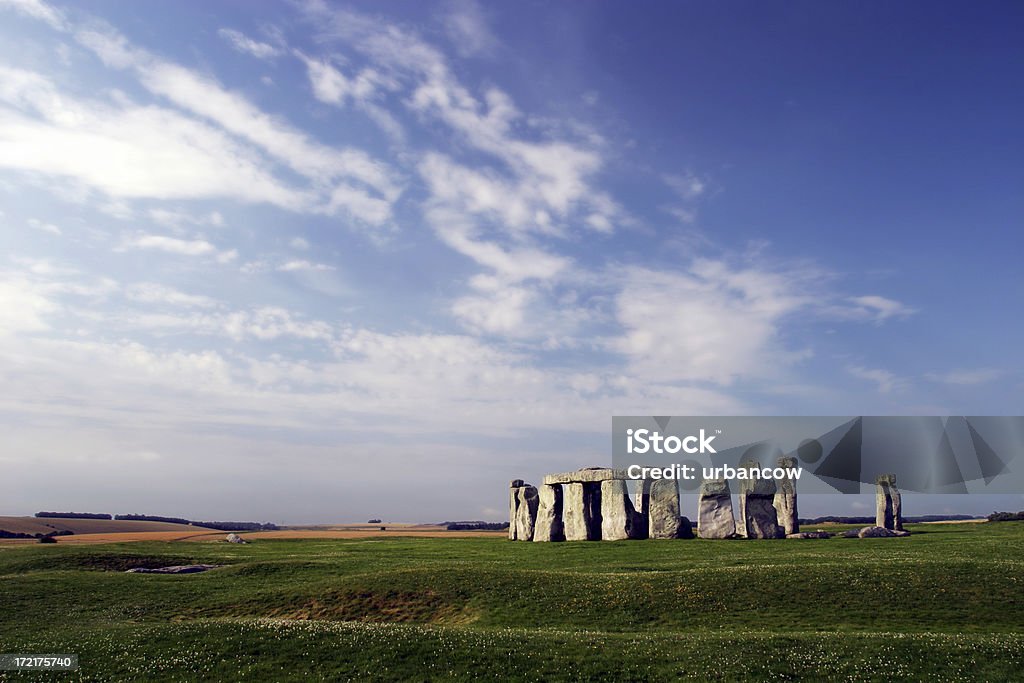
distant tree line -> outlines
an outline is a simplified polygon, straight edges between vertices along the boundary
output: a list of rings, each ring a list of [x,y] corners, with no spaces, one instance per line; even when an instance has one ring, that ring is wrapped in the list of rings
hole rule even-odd
[[[446,529],[450,531],[461,531],[480,530],[499,531],[508,529],[510,523],[506,522],[489,522],[476,521],[472,522],[450,522],[446,523]]]
[[[227,531],[244,531],[277,530],[278,526],[272,523],[246,522],[222,521],[198,521],[181,518],[151,515],[133,514],[115,515],[114,520],[131,521],[143,521],[162,522],[197,526]]]
[[[39,539],[47,537],[75,535],[71,530],[57,530],[49,532],[45,534],[40,532],[35,533],[15,532],[0,529],[0,538],[11,539]]]
[[[228,531],[247,531],[276,530],[280,528],[275,524],[271,523],[231,521],[199,521],[182,518],[153,515],[133,514],[124,514],[114,515],[98,513],[58,512],[41,511],[36,513],[35,517],[42,518],[95,519],[127,521],[144,521],[163,522],[204,527],[214,529]]]
[[[1011,521],[1024,521],[1024,511],[1014,513],[1010,512],[994,512],[987,517],[988,521],[992,522]]]
[[[95,519],[112,520],[111,514],[95,513],[63,512],[56,512],[42,511],[35,514],[35,518],[61,518],[84,519]]]

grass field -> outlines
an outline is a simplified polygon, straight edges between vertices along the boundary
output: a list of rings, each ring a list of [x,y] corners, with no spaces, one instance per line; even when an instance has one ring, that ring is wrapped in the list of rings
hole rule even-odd
[[[911,538],[756,541],[661,541],[547,544],[513,543],[497,538],[264,539],[241,547],[222,543],[137,543],[114,545],[0,545],[0,652],[78,653],[83,668],[61,680],[396,680],[490,679],[495,680],[794,680],[1019,680],[1024,666],[1024,524],[914,525]],[[125,574],[123,569],[195,562],[223,564],[222,568],[196,575]],[[19,680],[29,675],[6,673],[0,680]]]

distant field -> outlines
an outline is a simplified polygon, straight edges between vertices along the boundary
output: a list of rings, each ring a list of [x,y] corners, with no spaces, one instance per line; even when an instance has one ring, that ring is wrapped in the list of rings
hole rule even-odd
[[[69,530],[76,534],[95,534],[155,532],[181,532],[194,534],[213,530],[202,527],[163,522],[64,518],[45,518],[0,516],[0,529],[17,533],[47,533],[57,530]]]
[[[658,541],[542,544],[509,542],[500,538],[414,538],[382,535],[348,540],[258,538],[242,547],[222,543],[40,544],[0,545],[0,652],[78,653],[82,680],[514,680],[793,680],[920,681],[1018,681],[1024,664],[1024,523],[913,525],[910,538],[753,541]],[[125,568],[200,562],[226,565],[203,574],[175,576],[124,573]],[[0,673],[0,680],[20,680],[16,675]]]
[[[59,543],[66,545],[152,541],[178,541],[211,542],[224,540],[228,532],[197,526],[160,522],[60,518],[0,517],[0,529],[20,533],[47,533],[57,530],[70,529],[75,535],[59,537]],[[403,536],[418,537],[506,537],[506,531],[447,531],[443,525],[401,524],[363,524],[286,527],[276,531],[238,532],[240,536],[250,540],[281,539],[348,539]],[[0,539],[0,545],[37,543],[35,539]]]

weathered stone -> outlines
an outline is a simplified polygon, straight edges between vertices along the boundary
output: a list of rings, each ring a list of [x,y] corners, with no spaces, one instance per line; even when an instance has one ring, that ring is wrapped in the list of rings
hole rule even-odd
[[[564,533],[566,540],[601,540],[600,484],[573,482],[564,486],[563,505],[563,521]]]
[[[900,492],[896,485],[894,474],[889,485],[889,492],[890,496],[893,520],[893,530],[903,531],[902,504]]]
[[[870,527],[865,527],[859,530],[858,535],[859,538],[874,538],[895,537],[896,535],[892,530],[877,526],[868,526]]]
[[[619,479],[623,480],[628,479],[626,471],[609,468],[604,468],[592,467],[569,472],[552,474],[546,475],[543,480],[545,485],[566,484],[575,482],[582,483],[597,483],[608,480]]]
[[[740,502],[739,533],[748,539],[771,539],[780,538],[785,535],[778,523],[777,512],[774,506],[774,499],[777,489],[774,479],[740,479],[739,504]],[[753,461],[741,463],[739,467],[750,472],[760,471],[760,464]]]
[[[799,532],[799,522],[797,505],[796,480],[788,477],[777,482],[777,490],[773,499],[773,504],[777,512],[778,524],[783,527],[785,534],[788,536]],[[792,457],[782,457],[777,460],[778,467],[785,469],[797,467],[797,459]]]
[[[791,539],[824,539],[831,538],[832,534],[822,531],[813,531],[811,532],[800,532],[786,535],[786,538]]]
[[[516,488],[517,496],[516,527],[516,540],[523,541],[529,541],[533,540],[538,507],[538,493],[536,487],[529,485]]]
[[[516,540],[517,536],[516,530],[517,526],[518,490],[523,484],[523,480],[512,480],[512,485],[509,490],[509,517],[508,540]]]
[[[629,497],[626,480],[606,480],[601,482],[601,540],[612,540],[640,539],[645,537],[646,527],[641,513],[637,513]]]
[[[533,539],[536,542],[565,541],[565,537],[562,518],[563,514],[563,491],[561,485],[542,485],[538,490],[538,508]]]
[[[238,535],[234,533],[229,533],[225,540],[230,543],[241,544],[248,543]]]
[[[510,489],[514,489],[519,488],[527,484],[523,479],[515,479],[510,481]]]
[[[842,538],[858,538],[860,529],[851,529],[837,533],[837,537]]]
[[[181,565],[158,568],[147,568],[139,567],[126,570],[127,573],[146,573],[169,574],[184,574],[199,573],[207,571],[211,569],[217,568],[222,565],[206,564],[197,564],[193,565]]]
[[[893,535],[899,537],[903,537],[911,535],[912,534],[908,531],[900,529],[895,529],[897,530],[893,530]]]
[[[735,535],[736,529],[730,492],[727,480],[721,479],[703,481],[699,495],[698,520],[698,534],[701,539],[721,539],[730,538]]]
[[[646,514],[649,538],[664,539],[670,539],[692,537],[692,530],[688,519],[680,516],[679,497],[679,489],[677,480],[666,480],[644,480],[642,484],[642,496],[643,506],[640,510]]]
[[[876,477],[876,526],[879,527],[889,529],[893,528],[893,516],[892,501],[889,488],[890,478],[893,475],[883,474]]]

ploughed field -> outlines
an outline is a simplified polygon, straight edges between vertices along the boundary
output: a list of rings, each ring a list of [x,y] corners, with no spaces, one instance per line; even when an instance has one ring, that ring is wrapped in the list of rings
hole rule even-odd
[[[499,538],[256,539],[251,544],[146,542],[102,545],[0,544],[0,653],[79,654],[81,671],[53,678],[95,680],[469,680],[794,680],[1019,680],[1024,667],[1024,523],[912,525],[910,538],[747,541],[698,540],[549,543],[510,542]],[[125,569],[199,563],[224,565],[204,573],[177,575],[125,573]],[[0,680],[21,680],[30,674],[0,673]]]

